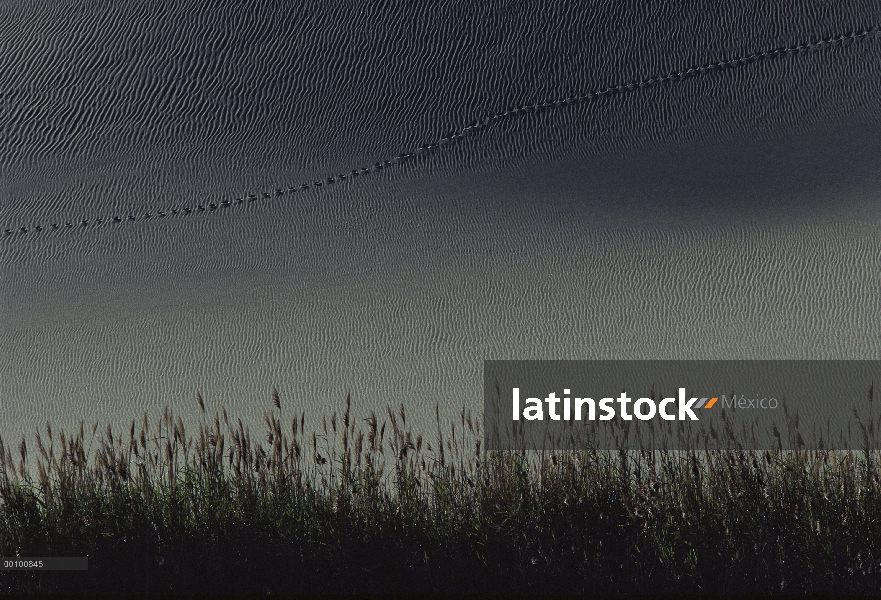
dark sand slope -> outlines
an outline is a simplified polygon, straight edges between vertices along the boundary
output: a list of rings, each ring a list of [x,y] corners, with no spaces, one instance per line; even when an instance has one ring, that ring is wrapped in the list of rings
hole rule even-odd
[[[0,435],[16,437],[48,419],[65,427],[80,419],[125,422],[144,410],[195,409],[194,393],[257,420],[267,407],[271,389],[315,409],[338,404],[350,389],[359,408],[406,401],[415,417],[428,419],[436,401],[448,413],[480,403],[482,360],[496,358],[881,358],[881,53],[881,11],[874,2],[800,6],[696,3],[672,9],[641,2],[539,11],[494,3],[420,8],[412,3],[363,6],[209,4],[160,9],[140,2],[109,10],[85,3],[0,5],[0,234],[0,293]],[[401,162],[395,158],[466,130],[467,134]],[[511,110],[539,104],[545,111]]]

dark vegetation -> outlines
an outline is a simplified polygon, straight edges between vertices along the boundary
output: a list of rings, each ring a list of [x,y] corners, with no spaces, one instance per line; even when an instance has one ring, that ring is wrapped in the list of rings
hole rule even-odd
[[[73,435],[47,430],[16,449],[0,445],[0,556],[90,556],[88,572],[0,571],[0,592],[171,593],[411,592],[576,593],[881,593],[881,486],[878,456],[871,452],[791,451],[763,452],[634,452],[486,453],[481,447],[480,424],[465,410],[451,428],[433,433],[431,443],[409,431],[403,408],[355,422],[349,409],[307,433],[302,413],[283,422],[278,395],[259,440],[223,412],[210,419],[200,396],[203,418],[190,436],[181,419],[168,413],[154,426],[145,419],[120,435],[107,428],[101,439],[80,429]]]

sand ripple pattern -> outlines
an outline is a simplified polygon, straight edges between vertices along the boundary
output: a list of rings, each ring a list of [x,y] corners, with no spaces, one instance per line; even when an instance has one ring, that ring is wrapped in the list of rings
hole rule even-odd
[[[878,315],[870,309],[879,292],[877,280],[865,275],[881,268],[878,236],[847,227],[754,227],[702,231],[591,231],[588,244],[572,228],[542,229],[531,236],[511,236],[516,227],[503,226],[491,243],[497,252],[487,253],[475,225],[452,220],[446,235],[433,235],[439,247],[407,245],[405,228],[395,228],[394,241],[338,249],[325,264],[263,275],[257,284],[230,285],[226,279],[214,283],[225,291],[205,295],[191,282],[162,281],[170,296],[150,307],[142,299],[150,282],[125,284],[133,298],[96,299],[60,318],[3,333],[3,343],[17,352],[0,354],[0,373],[6,373],[0,393],[6,400],[4,429],[32,428],[51,416],[53,424],[69,427],[78,419],[124,421],[168,403],[195,416],[194,392],[258,425],[274,386],[298,408],[323,415],[350,392],[364,411],[403,401],[429,429],[436,401],[449,417],[464,403],[478,411],[483,359],[674,358],[861,357],[877,353]],[[548,248],[547,237],[565,241]],[[369,266],[358,262],[357,255],[369,256]]]
[[[395,166],[513,117],[597,101],[775,58],[794,57],[820,50],[839,53],[853,42],[877,38],[879,15],[871,3],[840,8],[834,13],[810,7],[796,18],[770,5],[746,20],[735,7],[712,21],[698,18],[698,4],[653,12],[640,1],[595,8],[561,1],[539,15],[501,3],[379,4],[267,3],[258,6],[190,1],[163,8],[141,1],[100,10],[77,3],[5,3],[0,12],[5,27],[0,32],[0,162],[5,168],[2,237],[207,213],[347,181]],[[503,151],[517,154],[536,141],[528,136]],[[749,77],[761,86],[774,71],[759,70]],[[332,164],[361,165],[354,169],[326,174]],[[235,197],[229,189],[258,190]],[[455,122],[465,124],[437,136]]]
[[[6,1],[0,4],[0,228],[12,229],[0,247],[0,435],[16,438],[49,421],[66,428],[80,419],[125,425],[143,411],[196,410],[195,393],[258,425],[274,386],[288,405],[323,414],[349,392],[365,410],[403,402],[431,422],[436,401],[446,422],[465,403],[479,411],[482,361],[489,358],[876,358],[881,357],[881,212],[881,71],[877,30],[881,17],[877,0],[850,3],[561,1],[542,7],[506,2],[154,2]],[[237,214],[236,218],[183,218],[189,215]],[[236,203],[231,190],[257,190]],[[368,171],[327,171],[345,165]],[[472,143],[453,143],[479,131]]]
[[[78,229],[110,223],[132,222],[169,216],[186,216],[238,206],[264,199],[282,196],[347,181],[376,172],[413,159],[421,155],[459,141],[468,135],[488,127],[503,119],[595,101],[602,98],[683,80],[713,72],[742,67],[758,61],[774,58],[792,56],[798,53],[862,40],[878,33],[880,28],[876,26],[854,32],[705,64],[666,74],[620,84],[586,93],[534,104],[516,107],[479,119],[453,133],[398,155],[392,160],[386,160],[323,179],[295,186],[279,187],[272,191],[262,191],[233,199],[225,199],[192,206],[162,208],[140,214],[116,215],[104,218],[86,219],[76,222],[65,222],[3,229],[3,237],[34,232]]]

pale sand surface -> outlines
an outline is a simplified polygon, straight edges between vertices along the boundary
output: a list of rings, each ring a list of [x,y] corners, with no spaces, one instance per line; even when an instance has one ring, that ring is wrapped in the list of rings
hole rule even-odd
[[[71,429],[77,420],[124,425],[144,413],[159,414],[165,404],[195,417],[199,391],[212,411],[225,404],[229,413],[259,427],[273,388],[279,389],[286,410],[304,409],[315,418],[341,406],[348,391],[359,414],[404,402],[416,427],[432,433],[435,402],[446,422],[465,404],[480,413],[483,359],[770,358],[878,358],[881,354],[881,315],[878,310],[881,236],[877,193],[858,185],[878,178],[869,174],[846,191],[816,189],[808,200],[838,199],[825,215],[795,198],[782,197],[758,215],[755,201],[718,188],[713,174],[688,180],[687,153],[665,159],[669,152],[650,149],[593,162],[531,166],[529,182],[517,182],[524,166],[468,174],[446,167],[414,169],[400,177],[377,177],[315,193],[312,206],[273,201],[254,210],[62,234],[33,241],[19,261],[5,263],[0,395],[4,438],[16,437],[46,421]],[[663,201],[684,194],[718,193],[717,208],[700,209]],[[700,154],[709,165],[721,155],[736,159],[736,144],[708,144]],[[620,207],[638,198],[645,211]],[[799,175],[795,160],[781,176]]]
[[[0,229],[29,230],[0,240],[0,435],[12,439],[48,421],[70,429],[79,419],[124,425],[166,405],[194,416],[199,391],[212,411],[224,403],[231,414],[258,425],[276,387],[287,411],[330,412],[351,391],[357,411],[403,401],[428,433],[437,402],[445,422],[464,404],[480,411],[482,361],[489,358],[881,358],[881,67],[879,34],[855,34],[881,23],[877,3],[687,2],[659,10],[641,0],[601,3],[557,3],[542,12],[498,0],[476,3],[251,4],[183,2],[163,7],[136,1],[114,7],[76,2],[0,2]],[[358,179],[188,217],[157,217],[157,211],[196,206],[331,178],[466,131],[472,122],[509,113],[457,143]],[[621,92],[535,114],[517,109],[612,87]],[[73,231],[45,231],[51,223],[91,223]],[[678,76],[694,66],[705,69],[688,80]],[[662,83],[622,88],[662,76]],[[137,221],[112,224],[113,215]]]

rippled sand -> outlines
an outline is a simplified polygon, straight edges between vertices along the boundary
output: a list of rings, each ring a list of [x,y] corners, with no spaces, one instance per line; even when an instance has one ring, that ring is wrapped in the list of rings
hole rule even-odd
[[[881,230],[853,189],[850,210],[862,212],[863,220],[847,214],[837,222],[815,223],[802,212],[763,222],[738,221],[723,208],[670,216],[655,214],[652,225],[638,226],[639,214],[617,214],[616,198],[577,190],[578,177],[558,185],[551,202],[539,190],[502,184],[489,200],[486,176],[425,171],[398,178],[381,178],[317,193],[311,206],[272,201],[250,212],[151,222],[136,227],[63,234],[33,242],[15,263],[5,265],[2,387],[4,432],[31,428],[47,419],[60,424],[77,419],[124,422],[145,411],[159,411],[164,404],[195,413],[197,390],[215,408],[224,403],[230,412],[259,423],[275,387],[289,407],[296,405],[317,416],[339,406],[349,390],[359,410],[404,402],[415,418],[432,420],[435,402],[448,417],[465,404],[480,411],[483,359],[698,358],[871,358],[879,356],[879,286]],[[632,168],[646,165],[631,156]]]
[[[0,87],[3,130],[0,228],[16,229],[0,245],[0,435],[13,438],[45,422],[70,427],[78,420],[122,423],[167,405],[195,414],[198,391],[212,410],[224,403],[231,414],[259,423],[276,387],[286,408],[300,407],[317,416],[340,406],[349,390],[358,410],[405,402],[414,418],[431,423],[436,402],[446,420],[464,404],[480,410],[483,359],[698,358],[881,358],[881,147],[878,43],[874,37],[737,70],[504,120],[400,165],[394,159],[499,111],[704,63],[725,52],[741,54],[798,43],[804,33],[772,9],[760,32],[734,19],[728,29],[674,27],[675,46],[632,23],[620,28],[640,44],[617,46],[597,33],[631,13],[571,16],[589,35],[543,39],[567,13],[536,16],[534,37],[520,36],[510,49],[474,30],[475,46],[459,48],[451,31],[430,25],[462,10],[447,5],[437,18],[419,10],[402,21],[366,10],[365,17],[388,25],[372,29],[322,19],[323,7],[265,10],[235,24],[236,8],[177,7],[158,15],[138,4],[118,13],[6,4],[0,24]],[[871,8],[817,18],[806,30],[850,31],[873,15]],[[487,7],[488,17],[528,24],[527,15],[499,16],[500,7]],[[432,32],[426,42],[411,36],[412,26]]]

